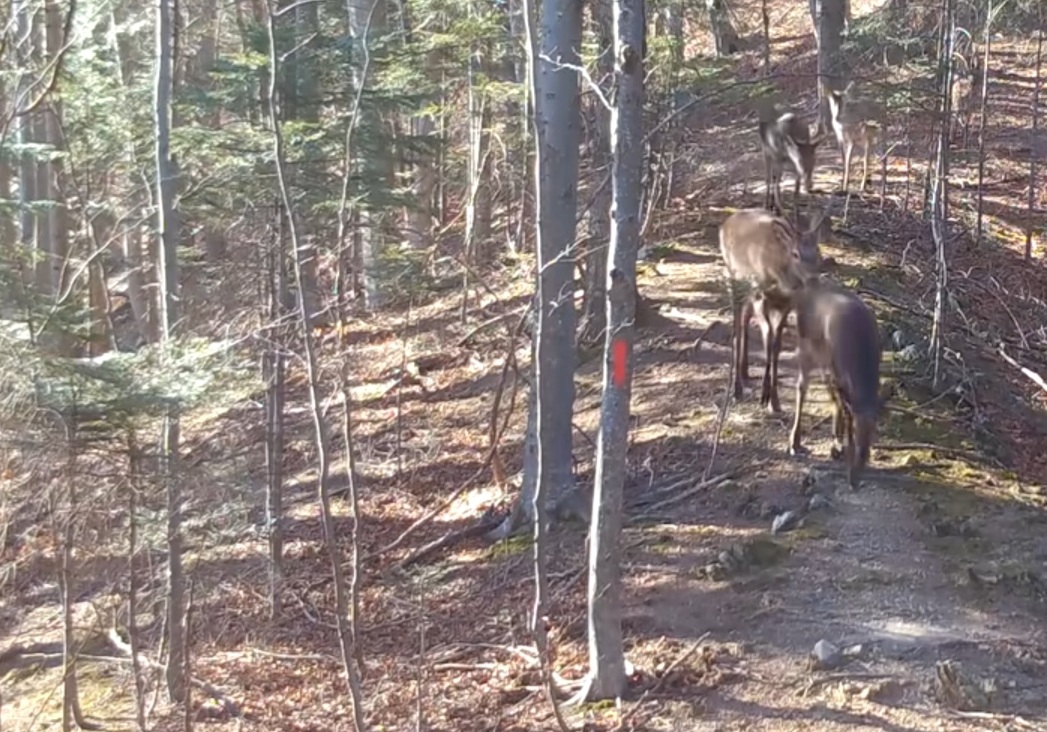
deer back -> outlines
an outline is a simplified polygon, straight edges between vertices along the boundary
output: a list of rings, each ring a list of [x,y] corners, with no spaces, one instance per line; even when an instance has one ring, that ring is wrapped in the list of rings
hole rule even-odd
[[[763,209],[746,209],[734,213],[725,220],[720,229],[721,253],[730,277],[736,281],[748,283],[751,288],[763,291],[776,290],[789,293],[802,288],[806,279],[821,263],[817,240],[823,218],[819,216],[814,232],[800,231],[794,223]]]
[[[799,351],[806,363],[829,373],[854,414],[876,416],[882,401],[879,396],[881,347],[878,325],[874,313],[855,293],[826,279],[811,283],[797,296],[795,305]]]

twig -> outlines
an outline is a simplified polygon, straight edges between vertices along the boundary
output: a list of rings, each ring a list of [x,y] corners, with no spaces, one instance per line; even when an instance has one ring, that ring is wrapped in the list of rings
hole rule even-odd
[[[716,423],[713,442],[708,463],[702,475],[703,483],[708,477],[714,464],[723,427],[727,417],[733,397],[732,387],[734,380],[735,360],[733,352],[729,364],[727,383],[727,389],[724,397],[724,401],[719,412]],[[737,333],[734,337],[738,337]]]
[[[705,640],[710,636],[710,632],[705,632],[687,649],[672,662],[653,686],[644,692],[631,709],[621,716],[616,729],[624,729],[626,724],[648,698],[658,691],[676,668],[694,654]]]
[[[645,516],[667,506],[681,501],[702,490],[715,487],[725,482],[732,477],[732,473],[725,473],[707,480],[700,480],[690,488],[676,495],[667,498],[651,506],[642,514],[637,518]]]
[[[1039,720],[1035,723],[1017,715],[974,711],[946,710],[948,715],[952,717],[962,719],[991,720],[1005,722],[1009,722],[1024,729],[1041,730],[1047,726],[1047,720]]]

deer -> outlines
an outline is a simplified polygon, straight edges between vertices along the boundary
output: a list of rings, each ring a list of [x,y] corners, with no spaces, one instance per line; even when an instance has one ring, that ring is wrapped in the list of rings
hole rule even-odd
[[[832,424],[834,440],[830,455],[833,460],[847,457],[848,480],[853,490],[857,489],[876,437],[879,416],[888,398],[880,389],[880,365],[882,349],[876,317],[870,307],[853,292],[826,278],[810,278],[793,299],[796,313],[798,377],[796,383],[796,406],[790,437],[789,454],[796,456],[808,452],[801,444],[801,420],[811,376],[819,371],[826,376],[834,407]]]
[[[777,386],[778,361],[783,330],[796,292],[803,287],[806,280],[817,272],[821,262],[819,239],[827,229],[831,235],[831,223],[824,210],[819,210],[809,217],[796,213],[792,221],[765,209],[743,209],[732,214],[722,223],[719,232],[720,247],[730,294],[733,317],[733,335],[734,399],[742,399],[743,381],[748,381],[748,323],[756,315],[763,339],[765,359],[760,405],[776,415],[781,412]]]
[[[950,140],[955,140],[958,126],[962,125],[962,133],[963,149],[967,148],[969,140],[970,117],[980,99],[982,88],[982,71],[977,54],[972,55],[970,63],[961,55],[956,54],[956,58],[962,61],[964,70],[954,78],[951,91],[951,104],[953,113],[950,122]]]
[[[868,184],[868,173],[870,150],[878,141],[881,130],[880,122],[876,119],[879,111],[866,101],[851,99],[851,93],[855,85],[853,79],[841,92],[828,85],[823,86],[829,106],[831,125],[842,154],[843,162],[842,192],[847,193],[849,185],[851,162],[855,146],[860,143],[863,149],[863,169],[860,189],[864,190]]]
[[[765,165],[765,208],[782,212],[781,197],[781,177],[786,168],[791,169],[795,175],[794,203],[798,198],[801,188],[805,195],[809,195],[814,187],[812,183],[816,150],[827,135],[823,134],[811,138],[809,128],[795,113],[788,111],[779,114],[777,110],[762,110],[758,128]]]

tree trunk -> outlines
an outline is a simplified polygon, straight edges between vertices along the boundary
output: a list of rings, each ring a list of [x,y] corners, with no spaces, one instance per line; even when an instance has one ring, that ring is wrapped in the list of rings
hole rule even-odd
[[[579,136],[579,93],[576,72],[560,64],[577,65],[581,34],[581,5],[571,0],[544,0],[539,31],[541,60],[535,59],[535,137],[537,141],[536,190],[537,214],[537,267],[543,328],[535,332],[534,363],[546,377],[532,382],[532,389],[537,389],[535,426],[537,438],[537,451],[525,450],[524,459],[536,459],[536,466],[523,469],[533,475],[551,501],[557,501],[573,488],[572,422],[574,395],[575,345],[574,268],[573,261],[576,227]],[[529,522],[536,518],[532,509],[525,505]],[[534,490],[525,484],[521,493],[534,495]]]
[[[585,252],[585,273],[582,324],[580,343],[594,343],[602,336],[606,323],[606,287],[607,245],[610,235],[611,184],[606,178],[611,163],[610,146],[610,110],[594,95],[589,95],[592,120],[591,129],[591,185],[598,187],[593,194],[593,201],[588,213],[588,240]],[[596,79],[610,78],[614,70],[614,25],[612,0],[594,0],[590,5],[598,50]]]
[[[357,207],[357,225],[354,230],[354,247],[362,277],[365,308],[374,311],[383,307],[387,299],[383,274],[381,270],[385,257],[386,238],[379,212],[365,201]],[[348,21],[354,49],[361,49],[360,55],[354,58],[352,88],[354,92],[359,92],[366,83],[367,69],[371,62],[367,54],[367,45],[384,34],[387,21],[387,9],[385,0],[347,0]],[[353,159],[354,172],[370,185],[389,178],[389,160],[375,155]],[[357,124],[376,133],[382,124],[371,104],[363,104],[353,112],[361,117]]]
[[[1026,225],[1025,260],[1031,262],[1032,256],[1033,234],[1036,222],[1037,204],[1039,191],[1038,170],[1038,147],[1034,142],[1030,146],[1029,169],[1028,220]],[[1040,96],[1042,69],[1042,61],[1044,34],[1041,22],[1037,35],[1035,74],[1031,115],[1031,127],[1030,140],[1035,142],[1038,137]]]
[[[36,199],[37,180],[35,159],[24,150],[34,142],[32,114],[24,112],[24,106],[29,103],[29,92],[31,81],[28,74],[19,74],[14,96],[20,106],[15,111],[16,141],[24,151],[20,153],[19,168],[19,233],[24,252],[38,254],[34,250],[35,218],[30,208]],[[32,19],[27,0],[12,0],[12,13],[15,17],[17,38],[26,40],[15,49],[19,56],[19,61],[25,64],[29,62],[27,50],[31,43],[32,29]],[[24,272],[24,283],[28,286],[35,286],[37,282],[36,263]]]
[[[644,83],[642,51],[645,27],[641,0],[617,0],[615,16],[615,56],[616,97],[611,119],[611,137],[613,149],[613,179],[612,224],[608,262],[607,309],[600,430],[598,440],[589,556],[588,607],[589,673],[586,699],[619,699],[626,689],[626,680],[621,611],[620,537],[622,524],[622,507],[627,458],[636,300],[636,256],[639,247]]]
[[[819,0],[821,8],[818,18],[818,31],[819,129],[823,131],[831,129],[830,113],[825,85],[838,86],[841,62],[841,47],[844,15],[843,0]]]
[[[279,78],[279,58],[276,39],[277,33],[272,4],[273,0],[269,0],[267,19],[268,45],[271,83],[268,92],[269,109],[272,122],[273,150],[281,205],[286,215],[297,295],[305,366],[317,461],[317,492],[325,543],[332,570],[338,635],[344,673],[352,705],[354,728],[359,732],[365,731],[361,681],[355,665],[354,633],[349,612],[354,605],[346,586],[331,507],[330,484],[330,431],[322,404],[320,372],[311,320],[310,304],[304,289],[304,254],[299,241],[296,217],[285,169],[285,151],[282,124],[277,108],[275,80]]]
[[[177,172],[170,150],[173,85],[173,20],[175,0],[157,0],[156,23],[156,68],[154,98],[156,157],[157,251],[161,358],[165,360],[178,316],[177,246],[179,237],[179,223],[173,206]],[[171,700],[182,701],[185,695],[183,618],[185,607],[185,581],[182,565],[182,519],[183,503],[179,470],[179,417],[176,409],[171,409],[164,418],[161,450],[167,494],[168,595],[166,624],[168,657],[166,672],[166,684]]]
[[[729,9],[726,0],[705,0],[706,7],[709,14],[709,20],[717,58],[733,54],[740,50],[738,34],[731,21],[729,14]]]
[[[286,328],[282,325],[276,326],[294,306],[289,301],[285,250],[286,228],[286,215],[281,209],[278,214],[279,222],[273,244],[268,251],[267,321],[274,328],[273,345],[263,356],[263,378],[266,385],[266,433],[265,454],[267,469],[266,502],[269,554],[269,587],[270,619],[276,618],[283,578],[283,488],[285,359],[283,353],[286,346]]]
[[[487,259],[486,249],[490,233],[491,220],[490,167],[488,160],[489,137],[488,128],[488,97],[479,81],[487,76],[488,59],[481,40],[476,40],[469,59],[468,75],[469,188],[467,192],[465,233],[466,251],[466,260],[475,265],[482,265]],[[470,2],[470,14],[475,17],[480,14],[474,2]]]

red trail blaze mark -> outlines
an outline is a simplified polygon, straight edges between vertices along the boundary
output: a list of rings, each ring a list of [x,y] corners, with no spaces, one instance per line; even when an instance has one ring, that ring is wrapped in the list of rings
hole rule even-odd
[[[615,387],[624,387],[627,375],[628,349],[628,344],[623,340],[615,340],[612,345],[612,380]]]

